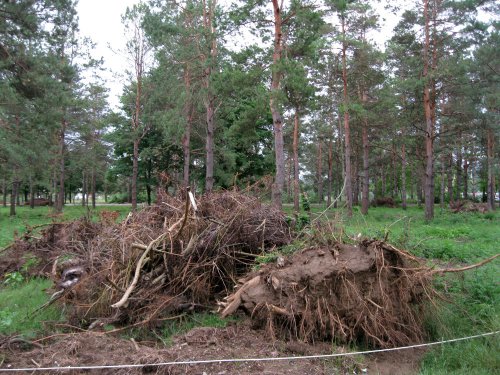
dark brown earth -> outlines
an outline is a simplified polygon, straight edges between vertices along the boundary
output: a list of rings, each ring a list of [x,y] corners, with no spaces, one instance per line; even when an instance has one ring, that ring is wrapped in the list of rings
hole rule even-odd
[[[38,367],[128,364],[146,364],[163,362],[239,358],[273,358],[349,352],[347,347],[337,347],[324,342],[309,344],[297,341],[268,340],[263,331],[251,329],[248,320],[222,329],[210,328],[196,328],[181,336],[175,338],[170,348],[157,348],[153,342],[136,342],[99,333],[81,333],[55,337],[50,340],[37,341],[43,347],[32,347],[27,344],[4,344],[1,351],[6,357],[0,368],[0,374],[2,368],[29,368]],[[51,373],[78,374],[82,373],[103,374],[221,374],[240,374],[244,375],[271,374],[295,374],[299,375],[314,374],[371,374],[390,375],[413,374],[418,371],[418,364],[424,352],[413,349],[374,355],[338,357],[327,359],[314,359],[206,364],[113,369],[60,371],[44,372]]]

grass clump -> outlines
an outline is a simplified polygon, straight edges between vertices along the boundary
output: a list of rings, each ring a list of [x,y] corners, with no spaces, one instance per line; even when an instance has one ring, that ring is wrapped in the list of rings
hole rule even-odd
[[[217,314],[203,312],[205,313],[196,313],[183,316],[177,320],[167,321],[161,329],[159,337],[164,344],[164,345],[168,346],[172,345],[174,336],[185,334],[192,329],[198,327],[220,328],[224,328],[231,322],[235,321],[235,318],[231,317],[226,318],[222,318]]]
[[[55,306],[49,306],[33,314],[37,309],[49,300],[49,296],[44,292],[52,286],[52,281],[41,278],[34,278],[26,281],[21,275],[15,282],[5,283],[0,288],[0,334],[7,335],[17,334],[27,337],[34,337],[45,331],[45,322],[52,321],[61,321],[63,318],[63,314],[60,309]],[[12,278],[6,280],[14,280]]]

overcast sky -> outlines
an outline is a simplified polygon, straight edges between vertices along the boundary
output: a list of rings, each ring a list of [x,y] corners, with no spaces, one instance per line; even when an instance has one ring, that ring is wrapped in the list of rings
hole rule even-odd
[[[124,49],[125,45],[125,35],[123,26],[121,22],[121,16],[124,14],[127,7],[139,2],[138,0],[80,0],[77,7],[79,19],[80,34],[85,37],[89,37],[96,45],[92,56],[96,58],[104,57],[104,66],[107,70],[102,76],[106,80],[110,93],[110,101],[113,106],[117,106],[119,102],[118,97],[121,93],[124,82],[124,75],[125,70],[130,68],[126,59],[117,52]]]

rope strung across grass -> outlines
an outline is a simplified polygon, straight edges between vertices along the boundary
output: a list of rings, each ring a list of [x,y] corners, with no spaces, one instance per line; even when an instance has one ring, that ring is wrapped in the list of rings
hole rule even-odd
[[[456,342],[494,335],[500,333],[500,330],[471,336],[428,343],[392,348],[343,353],[316,355],[301,356],[279,357],[251,358],[233,359],[219,359],[179,361],[142,364],[105,365],[87,366],[78,366],[23,368],[0,368],[0,372],[44,371],[88,370],[105,369],[135,368],[168,366],[189,365],[212,364],[252,362],[280,361],[293,360],[316,359],[324,359],[338,357],[360,355],[377,353],[416,348],[426,347],[448,343]]]

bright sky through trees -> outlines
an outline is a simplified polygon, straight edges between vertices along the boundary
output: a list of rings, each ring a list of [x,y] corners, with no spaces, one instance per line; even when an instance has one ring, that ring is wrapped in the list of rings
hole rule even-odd
[[[96,58],[104,57],[104,66],[107,71],[101,75],[108,82],[107,86],[110,90],[110,101],[112,106],[117,106],[119,102],[119,98],[125,81],[123,75],[126,69],[130,69],[128,62],[120,53],[124,49],[126,40],[123,25],[121,19],[127,8],[139,2],[135,0],[80,0],[77,7],[81,37],[89,37],[96,45],[92,56]]]
[[[127,8],[139,3],[139,0],[80,0],[77,7],[79,22],[81,36],[90,38],[97,45],[93,51],[93,57],[98,58],[103,57],[106,71],[101,75],[105,79],[110,92],[110,104],[117,107],[124,83],[124,74],[127,69],[130,69],[130,65],[122,54],[125,46],[126,39],[123,25],[121,19]],[[398,21],[398,17],[385,10],[382,4],[376,4],[377,11],[381,14],[380,23],[380,30],[373,33],[372,38],[382,47]],[[231,2],[227,0],[220,3]]]

